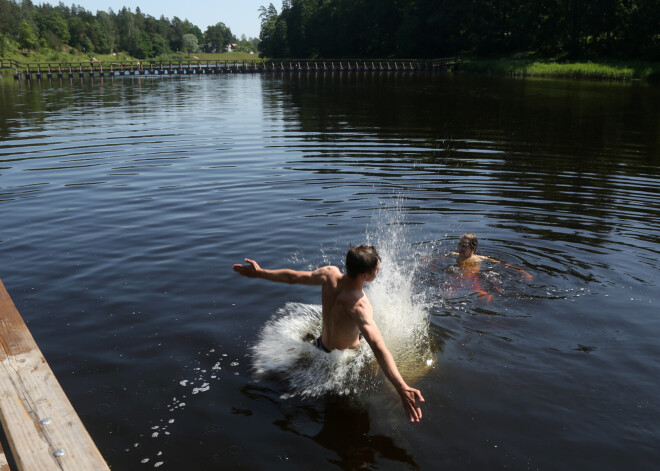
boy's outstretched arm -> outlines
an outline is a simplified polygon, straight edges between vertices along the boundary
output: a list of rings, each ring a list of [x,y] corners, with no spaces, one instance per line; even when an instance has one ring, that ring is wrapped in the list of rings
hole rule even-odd
[[[533,279],[532,275],[522,268],[493,258],[491,257],[483,257],[486,259],[492,262],[496,263],[500,263],[506,267],[509,268],[519,271],[521,276],[521,280],[524,279],[530,281]]]
[[[271,270],[261,268],[256,261],[246,258],[247,264],[234,264],[232,269],[241,275],[252,278],[259,278],[282,283],[312,285],[320,285],[324,283],[328,275],[334,270],[339,271],[336,267],[329,266],[320,268],[313,271],[300,271],[288,269],[281,269]]]
[[[392,355],[387,347],[377,326],[373,321],[373,315],[364,310],[358,309],[359,329],[370,346],[379,365],[388,379],[395,388],[400,397],[405,412],[408,418],[412,422],[419,422],[422,418],[422,412],[420,404],[424,399],[420,391],[409,386],[402,378]]]

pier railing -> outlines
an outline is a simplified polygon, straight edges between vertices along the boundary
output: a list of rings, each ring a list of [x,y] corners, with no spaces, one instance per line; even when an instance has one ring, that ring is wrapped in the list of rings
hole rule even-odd
[[[408,72],[453,70],[460,62],[460,58],[453,57],[430,60],[407,59],[389,60],[357,59],[345,60],[295,60],[291,59],[273,60],[199,60],[177,61],[126,61],[55,62],[23,63],[13,60],[0,59],[0,68],[13,69],[15,79],[69,78],[80,77],[138,75],[170,75],[240,73],[314,72],[331,71],[362,72]]]

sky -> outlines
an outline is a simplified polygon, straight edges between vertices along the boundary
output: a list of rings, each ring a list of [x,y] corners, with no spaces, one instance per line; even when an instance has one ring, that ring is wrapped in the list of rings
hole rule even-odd
[[[121,10],[124,6],[134,12],[138,6],[142,13],[158,18],[162,15],[171,20],[175,15],[182,20],[187,19],[193,24],[199,27],[203,34],[207,27],[221,22],[230,28],[232,33],[239,39],[243,33],[248,37],[258,37],[260,32],[259,7],[273,3],[279,12],[281,8],[281,0],[136,0],[61,0],[66,5],[70,7],[75,4],[94,14],[99,10],[107,11],[111,8],[115,13]],[[56,6],[60,0],[50,0],[45,2],[34,1],[33,3],[48,3]]]

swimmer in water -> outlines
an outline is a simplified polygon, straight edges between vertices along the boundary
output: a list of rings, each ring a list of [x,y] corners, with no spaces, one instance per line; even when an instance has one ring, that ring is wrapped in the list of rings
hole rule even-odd
[[[269,270],[261,268],[256,261],[245,258],[246,265],[237,264],[233,265],[233,270],[242,275],[252,278],[261,278],[271,281],[293,284],[299,284],[322,287],[322,316],[323,328],[322,335],[314,342],[317,347],[327,352],[354,348],[359,345],[361,338],[366,340],[385,375],[395,388],[401,399],[404,410],[411,422],[419,422],[422,417],[420,402],[425,402],[419,390],[409,387],[400,374],[393,357],[387,347],[373,317],[373,309],[369,300],[363,290],[364,284],[375,279],[380,268],[380,257],[373,246],[359,245],[349,249],[346,258],[347,273],[343,275],[337,266],[325,266],[312,271],[299,271],[288,269]]]
[[[505,267],[514,269],[519,271],[521,275],[521,279],[531,280],[532,276],[523,269],[500,261],[490,257],[476,254],[476,250],[478,246],[478,239],[476,235],[472,233],[465,233],[460,238],[458,244],[458,252],[452,252],[449,254],[456,257],[456,266],[460,271],[460,278],[464,284],[468,285],[477,296],[488,302],[493,301],[493,295],[485,290],[482,286],[480,278],[481,262],[488,261],[499,264],[502,263]],[[489,282],[499,294],[501,291],[495,283]],[[435,257],[430,260],[448,258],[447,257]]]
[[[478,240],[476,235],[472,233],[465,233],[460,237],[458,245],[458,252],[453,252],[450,254],[457,256],[456,260],[457,266],[472,273],[474,275],[478,274],[480,270],[480,262],[487,260],[496,263],[503,263],[504,266],[517,270],[521,273],[521,279],[531,280],[532,276],[523,269],[500,261],[490,257],[479,255],[475,253],[478,246]]]
[[[465,279],[479,298],[483,298],[488,302],[492,301],[493,295],[483,289],[479,280],[480,266],[482,261],[488,261],[496,263],[502,263],[501,261],[487,256],[479,255],[475,253],[478,246],[478,240],[476,235],[472,233],[465,233],[460,237],[458,245],[458,251],[451,254],[457,256],[456,263],[461,270],[463,278]],[[532,278],[524,269],[505,263],[504,266],[521,271],[521,279],[531,280]],[[498,286],[494,282],[492,285],[496,291],[501,292]]]

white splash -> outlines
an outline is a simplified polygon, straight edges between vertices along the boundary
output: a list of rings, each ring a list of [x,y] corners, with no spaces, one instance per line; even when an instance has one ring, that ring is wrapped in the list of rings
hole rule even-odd
[[[349,394],[357,390],[363,365],[370,360],[371,354],[368,347],[362,345],[354,350],[334,351],[330,353],[322,352],[310,342],[321,334],[321,306],[296,303],[287,303],[284,307],[278,310],[271,320],[266,323],[257,343],[253,348],[253,366],[257,376],[275,374],[286,379],[290,387],[289,395],[316,396],[331,392],[338,394]]]
[[[257,376],[274,375],[287,381],[289,387],[288,396],[318,396],[330,393],[342,395],[366,391],[380,383],[382,378],[369,346],[364,342],[354,350],[334,351],[326,353],[318,349],[311,343],[322,331],[321,306],[287,302],[265,325],[252,349],[253,366]],[[374,308],[375,320],[404,378],[418,377],[432,366],[429,336],[429,317],[423,293],[416,292],[415,275],[421,256],[414,252],[414,247],[405,238],[405,226],[401,212],[396,209],[392,211],[381,211],[367,237],[368,243],[376,246],[381,256],[381,271],[376,280],[365,290]]]
[[[414,244],[406,239],[406,222],[403,210],[398,205],[393,207],[384,207],[372,221],[372,227],[368,230],[367,243],[375,246],[381,257],[381,271],[375,280],[365,289],[374,309],[374,319],[403,376],[417,376],[428,366],[432,366],[430,347],[429,324],[429,303],[426,298],[427,294],[424,284],[419,282],[418,271],[426,266],[424,259],[428,254],[419,252]]]

